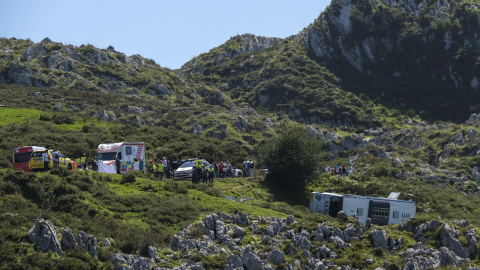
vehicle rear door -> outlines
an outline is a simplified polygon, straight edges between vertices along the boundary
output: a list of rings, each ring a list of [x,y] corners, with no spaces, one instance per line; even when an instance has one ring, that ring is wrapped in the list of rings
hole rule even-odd
[[[30,169],[34,169],[43,168],[43,161],[42,156],[43,152],[37,151],[39,152],[36,151],[32,152],[30,162],[29,160],[29,165]]]

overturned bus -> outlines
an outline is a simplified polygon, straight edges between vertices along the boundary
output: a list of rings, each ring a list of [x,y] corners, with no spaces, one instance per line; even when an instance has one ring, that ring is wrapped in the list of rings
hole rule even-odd
[[[369,217],[373,224],[384,225],[400,223],[403,219],[414,217],[416,213],[416,202],[412,200],[409,201],[396,199],[400,193],[398,192],[392,192],[388,198],[371,197],[323,192],[314,192],[311,194],[310,205],[310,212],[319,213],[336,217],[339,211],[343,211],[349,216],[356,214],[361,222],[364,224]],[[413,198],[413,195],[409,195]]]

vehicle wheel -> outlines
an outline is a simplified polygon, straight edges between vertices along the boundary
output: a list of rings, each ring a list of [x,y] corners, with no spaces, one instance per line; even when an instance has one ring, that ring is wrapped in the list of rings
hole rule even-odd
[[[239,172],[238,175],[238,177],[243,177],[243,173],[241,172]]]
[[[72,164],[70,162],[68,165],[68,170],[72,170]]]

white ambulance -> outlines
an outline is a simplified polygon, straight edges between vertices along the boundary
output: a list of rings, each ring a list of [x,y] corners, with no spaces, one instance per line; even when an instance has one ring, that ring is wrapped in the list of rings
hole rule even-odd
[[[96,159],[98,163],[107,164],[105,165],[115,166],[115,159],[117,156],[120,161],[120,173],[126,173],[129,171],[134,169],[134,163],[135,159],[139,161],[142,160],[144,164],[142,171],[146,172],[145,153],[145,146],[143,142],[120,142],[118,143],[112,143],[100,144],[97,148],[98,154]]]

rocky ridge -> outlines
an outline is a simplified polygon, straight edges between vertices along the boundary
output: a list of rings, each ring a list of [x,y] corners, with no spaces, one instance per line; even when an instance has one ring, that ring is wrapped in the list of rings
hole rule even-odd
[[[337,252],[351,249],[353,243],[362,243],[376,247],[401,258],[405,265],[404,269],[423,269],[450,266],[467,266],[470,262],[469,257],[476,254],[477,240],[475,228],[466,220],[459,221],[453,224],[431,220],[421,224],[414,228],[412,224],[415,219],[406,219],[398,225],[384,226],[373,226],[369,219],[364,225],[354,217],[348,218],[345,213],[339,212],[338,219],[340,228],[330,223],[321,223],[314,229],[308,229],[295,221],[293,215],[285,218],[269,217],[255,217],[240,212],[230,215],[224,213],[207,215],[202,222],[191,225],[174,236],[168,247],[158,247],[150,246],[148,250],[149,257],[144,257],[119,253],[112,255],[110,259],[116,269],[130,270],[144,269],[167,270],[159,265],[167,262],[179,265],[175,270],[204,269],[202,263],[191,261],[196,256],[226,256],[225,269],[330,269],[334,267],[345,269],[356,269],[355,267],[336,264]],[[76,239],[68,228],[64,228],[59,242],[60,234],[56,233],[54,226],[48,221],[39,218],[29,233],[29,238],[41,252],[52,251],[61,256],[62,249],[71,249],[78,246],[95,258],[97,243],[96,237],[79,232]],[[398,231],[403,231],[416,242],[413,246],[405,246],[406,239],[400,237],[395,239],[389,234],[398,234]],[[464,236],[467,240],[466,245],[459,241],[460,233],[458,228],[469,228]],[[377,263],[369,257],[363,257],[360,264],[366,266]],[[386,269],[393,262],[383,261],[379,269]],[[441,230],[440,238],[434,238],[430,232]],[[429,248],[424,244],[433,242],[439,249]],[[105,238],[102,244],[109,246],[112,239]],[[243,239],[251,239],[247,243]]]

